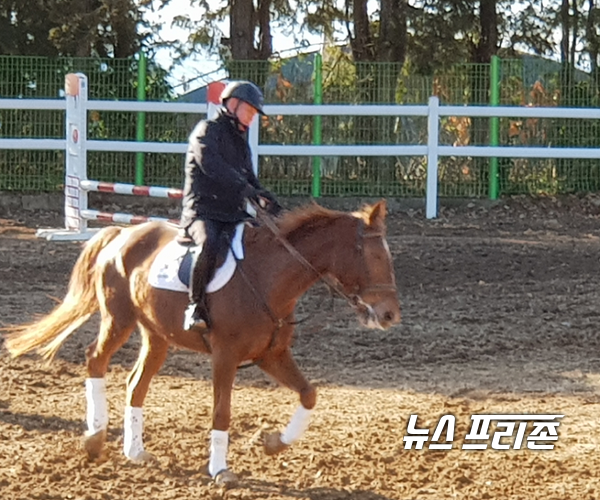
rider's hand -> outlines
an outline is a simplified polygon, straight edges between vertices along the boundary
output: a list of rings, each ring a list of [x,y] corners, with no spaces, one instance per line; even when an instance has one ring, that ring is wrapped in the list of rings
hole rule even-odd
[[[247,184],[243,190],[242,191],[242,197],[248,199],[252,200],[256,200],[259,195],[260,191],[250,184]]]
[[[267,212],[271,215],[275,217],[279,216],[283,209],[283,207],[274,199],[268,201],[266,207],[264,207]]]
[[[265,189],[259,189],[261,190],[257,190],[257,196],[267,201],[267,202],[271,202],[275,201],[275,199],[271,192]]]

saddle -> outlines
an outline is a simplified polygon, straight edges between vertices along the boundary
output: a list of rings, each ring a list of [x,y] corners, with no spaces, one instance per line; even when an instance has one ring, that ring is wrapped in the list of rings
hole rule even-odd
[[[155,288],[183,292],[188,292],[191,279],[192,270],[197,258],[201,254],[202,247],[193,245],[191,241],[187,242],[178,236],[170,242],[159,252],[151,265],[148,278],[149,284]],[[236,262],[244,259],[243,238],[244,222],[237,226],[230,246],[222,245],[221,254],[218,259],[215,274],[207,288],[209,294],[222,288],[232,277],[236,268]]]

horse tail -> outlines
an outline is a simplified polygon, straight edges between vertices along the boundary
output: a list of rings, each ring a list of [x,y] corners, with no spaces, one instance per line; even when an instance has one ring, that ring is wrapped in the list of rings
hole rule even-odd
[[[98,232],[85,246],[77,260],[71,274],[67,293],[63,301],[47,315],[38,320],[22,325],[12,326],[2,329],[7,332],[5,344],[8,350],[14,358],[35,350],[45,359],[50,360],[54,357],[64,341],[91,317],[99,308],[96,293],[96,279],[94,268],[100,251],[119,235],[122,228],[116,227],[107,227]]]

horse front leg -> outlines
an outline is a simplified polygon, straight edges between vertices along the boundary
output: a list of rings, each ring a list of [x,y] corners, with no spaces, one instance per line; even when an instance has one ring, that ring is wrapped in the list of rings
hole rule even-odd
[[[152,378],[159,370],[167,357],[168,349],[168,342],[140,323],[140,332],[142,336],[142,345],[138,359],[127,380],[127,394],[124,421],[124,436],[123,451],[126,457],[136,462],[152,462],[156,460],[154,456],[145,451],[143,443],[143,414],[142,407]]]
[[[212,355],[213,401],[213,410],[212,427],[210,443],[210,455],[208,469],[209,473],[216,483],[230,487],[234,486],[238,481],[238,476],[227,467],[227,456],[229,440],[228,432],[231,419],[231,395],[237,369],[237,364],[232,359],[231,352],[227,349],[214,349]]]
[[[267,455],[273,455],[283,451],[302,437],[308,427],[311,415],[316,403],[316,391],[301,372],[292,356],[291,352],[289,348],[276,354],[268,354],[259,364],[260,368],[281,384],[297,392],[300,398],[300,404],[293,415],[288,425],[282,433],[272,433],[265,436],[264,448]]]

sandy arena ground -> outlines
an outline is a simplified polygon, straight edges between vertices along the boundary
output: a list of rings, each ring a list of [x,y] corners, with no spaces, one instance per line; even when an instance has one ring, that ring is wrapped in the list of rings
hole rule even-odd
[[[298,327],[294,351],[301,367],[319,388],[319,402],[306,438],[278,457],[266,457],[261,448],[260,432],[285,426],[298,401],[292,393],[275,385],[255,367],[239,372],[234,393],[230,464],[243,480],[238,488],[226,491],[212,484],[205,472],[211,408],[210,366],[208,358],[187,351],[173,351],[160,374],[154,379],[145,407],[146,448],[158,457],[158,464],[146,467],[126,462],[120,451],[125,378],[137,355],[137,338],[133,338],[115,357],[108,378],[111,425],[106,456],[95,464],[87,461],[81,448],[85,412],[84,385],[84,349],[96,335],[97,322],[92,320],[66,343],[55,362],[48,366],[31,357],[11,360],[3,349],[0,355],[0,499],[90,500],[243,499],[379,500],[390,499],[600,499],[600,290],[600,199],[589,197],[538,200],[510,199],[486,209],[475,203],[443,210],[439,219],[427,222],[421,211],[391,213],[388,230],[403,311],[403,324],[387,332],[362,330],[344,302],[330,300],[324,287],[315,287],[301,302],[297,316],[310,318]],[[48,311],[64,293],[80,244],[44,242],[34,237],[36,227],[60,225],[59,213],[3,214],[0,220],[0,326],[29,320]],[[554,450],[465,451],[460,448],[471,424],[470,415],[483,413],[532,414],[564,414]],[[403,439],[410,414],[419,414],[418,424],[434,430],[439,417],[450,413],[457,418],[453,450],[404,450]]]

